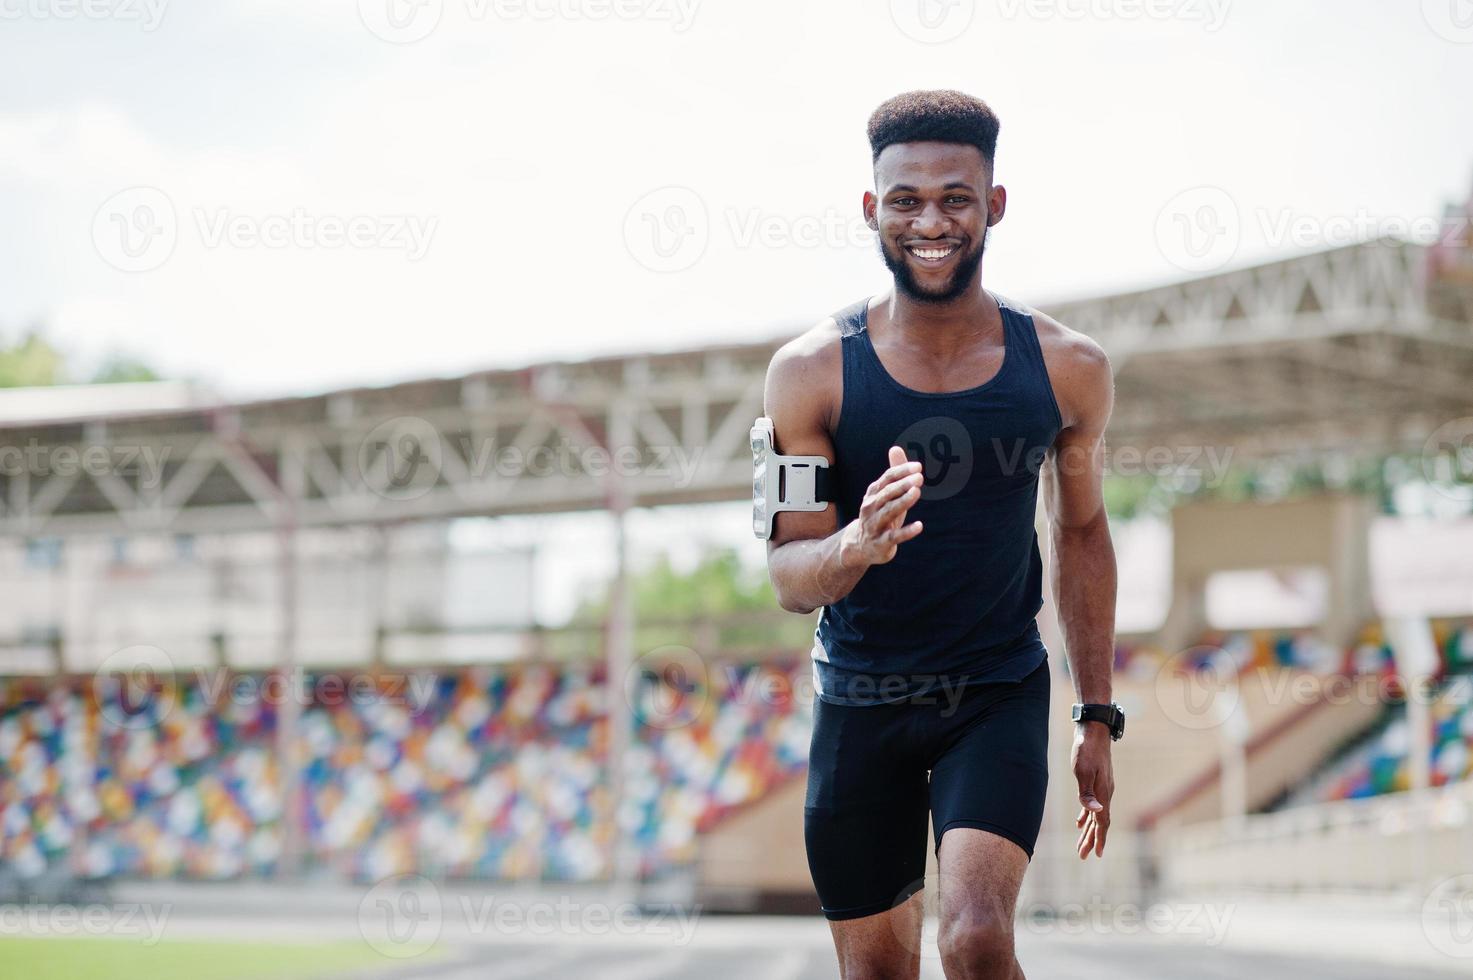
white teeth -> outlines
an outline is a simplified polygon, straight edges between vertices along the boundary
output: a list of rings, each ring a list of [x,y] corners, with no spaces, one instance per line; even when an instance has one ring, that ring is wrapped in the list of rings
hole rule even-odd
[[[912,247],[911,251],[920,258],[929,259],[940,259],[946,257],[954,251],[954,247],[932,248]]]

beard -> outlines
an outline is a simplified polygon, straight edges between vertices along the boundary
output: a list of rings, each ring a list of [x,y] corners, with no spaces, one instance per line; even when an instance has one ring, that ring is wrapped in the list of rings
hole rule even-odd
[[[956,300],[969,290],[977,276],[985,249],[989,229],[984,231],[982,238],[961,255],[949,279],[939,287],[929,288],[921,285],[916,279],[901,249],[893,253],[888,243],[882,238],[878,238],[881,257],[893,277],[897,290],[916,302],[939,305]]]

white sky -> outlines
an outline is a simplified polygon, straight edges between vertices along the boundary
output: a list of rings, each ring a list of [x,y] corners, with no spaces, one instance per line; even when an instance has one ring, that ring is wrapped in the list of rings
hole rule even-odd
[[[1473,21],[1462,28],[1454,0],[923,0],[617,0],[643,18],[593,17],[613,0],[238,0],[84,0],[104,17],[78,15],[82,0],[0,0],[0,331],[42,322],[85,359],[124,346],[174,375],[199,375],[236,394],[299,392],[614,350],[665,348],[762,337],[797,328],[887,283],[868,243],[844,240],[870,176],[864,121],[877,102],[905,88],[956,86],[987,98],[1004,120],[997,175],[1011,190],[1010,210],[989,251],[988,284],[1028,302],[1116,290],[1185,276],[1157,229],[1165,206],[1193,187],[1219,187],[1242,220],[1233,263],[1303,250],[1351,219],[1411,222],[1466,194],[1473,169]],[[295,212],[313,220],[408,216],[433,232],[417,260],[400,248],[324,248],[324,225],[307,244],[268,249],[243,237],[210,245],[220,218],[238,218],[247,234]],[[174,249],[143,251],[146,271],[120,272],[119,225],[159,198],[174,214]],[[652,271],[651,224],[682,202],[690,228],[707,215],[704,247],[672,256],[681,271]],[[387,43],[391,8],[409,16],[406,31],[435,28],[415,43]],[[1287,217],[1308,221],[1309,242],[1281,241],[1272,231]],[[792,241],[826,222],[838,229],[833,244]],[[747,236],[756,217],[771,219],[768,239]]]

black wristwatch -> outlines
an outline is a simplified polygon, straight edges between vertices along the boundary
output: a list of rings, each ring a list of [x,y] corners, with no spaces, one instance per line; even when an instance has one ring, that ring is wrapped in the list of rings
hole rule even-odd
[[[1118,703],[1112,702],[1108,704],[1073,704],[1071,717],[1076,723],[1080,722],[1095,721],[1104,723],[1108,728],[1112,741],[1117,741],[1123,736],[1125,728],[1125,713]]]

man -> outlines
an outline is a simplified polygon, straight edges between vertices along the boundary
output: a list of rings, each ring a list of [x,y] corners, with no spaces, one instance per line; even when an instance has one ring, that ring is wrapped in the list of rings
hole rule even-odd
[[[893,289],[842,311],[781,348],[769,366],[764,403],[781,453],[830,459],[836,500],[821,512],[780,512],[769,545],[769,572],[783,609],[807,614],[823,606],[813,654],[817,690],[805,822],[809,864],[845,978],[917,977],[929,815],[939,867],[940,949],[947,977],[1023,978],[1012,943],[1018,892],[1040,828],[1047,777],[1049,666],[1034,618],[1042,604],[1042,564],[1033,523],[1041,474],[1054,556],[1052,584],[1078,700],[1103,706],[1110,702],[1116,572],[1101,490],[1103,437],[1114,399],[1110,365],[1095,341],[983,289],[982,264],[988,230],[1005,216],[1006,191],[992,180],[998,120],[984,102],[954,91],[904,93],[880,106],[868,122],[876,190],[865,193],[862,208],[894,280]],[[1078,856],[1104,854],[1113,784],[1108,727],[1082,720],[1074,732],[1073,761],[1080,797]]]

